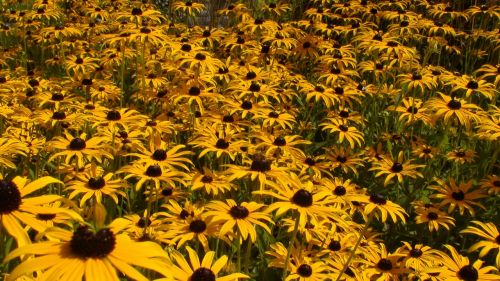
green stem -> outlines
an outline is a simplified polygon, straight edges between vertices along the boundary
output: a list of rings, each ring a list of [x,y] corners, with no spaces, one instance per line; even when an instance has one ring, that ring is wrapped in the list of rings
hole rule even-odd
[[[374,213],[373,210],[369,215],[365,225],[359,236],[353,249],[348,259],[344,265],[341,271],[335,281],[339,281],[341,278],[343,274],[347,269],[351,261],[354,256],[356,251],[359,246],[361,241],[365,234],[369,226]]]

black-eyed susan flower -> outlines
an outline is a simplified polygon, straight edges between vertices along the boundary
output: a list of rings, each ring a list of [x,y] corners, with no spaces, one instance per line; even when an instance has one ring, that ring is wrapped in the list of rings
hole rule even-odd
[[[482,240],[473,244],[469,249],[469,251],[476,251],[480,250],[479,255],[480,258],[484,257],[488,253],[493,250],[493,251],[497,250],[496,259],[495,258],[497,268],[500,268],[500,234],[495,224],[491,222],[485,223],[478,221],[471,221],[475,226],[470,225],[466,229],[461,231],[462,234],[471,234],[476,235],[482,238]]]
[[[479,202],[476,200],[487,196],[483,192],[481,189],[471,190],[473,183],[471,179],[470,181],[457,184],[454,179],[450,178],[447,184],[445,181],[438,179],[434,180],[439,184],[430,188],[438,192],[430,196],[440,200],[440,206],[449,206],[447,211],[451,214],[457,207],[462,216],[465,210],[466,210],[473,216],[475,213],[474,207],[478,207],[484,209],[486,208]]]
[[[55,280],[72,280],[85,278],[94,280],[104,278],[111,280],[118,280],[117,271],[121,272],[131,278],[138,280],[149,280],[132,266],[138,266],[152,270],[171,278],[171,272],[163,264],[169,262],[168,256],[157,244],[150,242],[136,242],[132,240],[125,234],[116,234],[111,228],[103,228],[95,232],[85,225],[80,225],[73,232],[56,228],[48,230],[43,234],[51,240],[24,246],[12,251],[5,259],[10,260],[23,255],[35,255],[35,257],[24,261],[11,272],[10,278],[15,281],[17,277],[36,271],[40,273],[40,277]]]
[[[445,212],[434,206],[431,204],[428,206],[415,206],[415,210],[416,214],[415,220],[417,224],[423,224],[423,223],[427,224],[430,232],[438,231],[440,227],[444,227],[448,230],[455,225],[455,218],[451,217]]]
[[[271,231],[268,224],[273,224],[273,222],[269,215],[261,211],[260,211],[265,205],[254,202],[242,202],[241,204],[237,204],[233,199],[226,199],[226,202],[218,201],[212,201],[206,205],[207,209],[206,215],[212,218],[214,222],[220,225],[219,235],[226,235],[228,232],[235,236],[241,235],[241,239],[245,240],[249,237],[252,242],[255,242],[257,238],[257,233],[254,226],[258,226],[271,234]]]
[[[389,158],[384,158],[381,162],[376,162],[374,167],[370,168],[370,170],[377,171],[376,177],[383,175],[387,175],[387,176],[384,182],[384,187],[388,184],[392,178],[396,177],[398,182],[401,183],[403,182],[403,175],[411,178],[422,177],[424,176],[415,169],[424,167],[425,165],[411,164],[411,160],[404,161],[403,151],[400,151],[398,155],[397,159],[393,160]]]
[[[372,194],[369,196],[360,197],[357,201],[367,204],[364,207],[364,213],[368,215],[374,212],[375,217],[379,218],[382,222],[386,221],[389,216],[395,224],[399,219],[405,224],[407,214],[405,210],[399,205],[389,200],[387,200],[385,196],[381,194]]]
[[[442,262],[444,267],[440,275],[447,280],[459,281],[460,280],[471,281],[486,280],[484,281],[493,280],[499,280],[499,275],[492,273],[496,269],[492,266],[483,266],[483,261],[477,260],[473,263],[466,257],[460,255],[454,247],[450,245],[445,245],[449,252],[450,252],[451,256],[441,253]]]

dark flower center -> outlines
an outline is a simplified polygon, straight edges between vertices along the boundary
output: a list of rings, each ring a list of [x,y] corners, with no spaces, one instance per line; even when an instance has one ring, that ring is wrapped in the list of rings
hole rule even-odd
[[[85,140],[82,139],[78,137],[76,138],[75,138],[70,141],[69,148],[71,150],[82,150],[86,148],[86,144]]]
[[[136,224],[138,227],[143,228],[144,228],[150,225],[151,224],[151,220],[149,218],[145,217],[141,217]]]
[[[496,243],[499,244],[500,244],[500,235],[498,235],[495,239]]]
[[[339,129],[343,132],[347,132],[349,128],[347,127],[349,126],[347,126],[343,124],[339,126]]]
[[[387,41],[387,46],[392,47],[393,47],[393,48],[398,46],[398,43],[394,41],[389,41],[388,43]]]
[[[185,52],[188,52],[192,49],[191,45],[187,44],[183,44],[181,47],[181,50]]]
[[[459,270],[458,275],[460,278],[466,281],[477,281],[479,277],[479,274],[477,270],[471,265],[467,265],[465,266],[464,266]]]
[[[218,139],[215,145],[218,149],[226,149],[228,148],[230,143],[226,141],[223,139]]]
[[[102,229],[95,233],[90,230],[87,226],[80,226],[74,233],[71,239],[70,244],[71,252],[75,255],[83,259],[92,258],[104,258],[113,251],[116,242],[114,234],[108,228]]]
[[[382,63],[376,63],[375,66],[376,70],[383,70],[384,66]]]
[[[171,188],[165,188],[161,190],[161,194],[166,197],[171,196],[173,194],[174,190]]]
[[[432,150],[428,148],[424,148],[422,151],[426,154],[428,154],[432,152]]]
[[[189,228],[189,230],[192,232],[197,233],[201,233],[205,231],[207,227],[206,223],[204,221],[200,220],[194,220],[190,223]]]
[[[498,187],[500,187],[500,181],[499,180],[495,180],[494,182],[493,180],[493,186]]]
[[[91,178],[89,179],[87,184],[89,188],[94,189],[92,190],[97,190],[103,188],[105,185],[105,180],[101,177],[97,177],[95,178]]]
[[[212,270],[209,269],[204,267],[200,267],[194,271],[189,280],[192,281],[215,281],[216,279],[216,277]]]
[[[277,7],[275,3],[270,3],[269,6],[270,9],[273,9]]]
[[[239,36],[238,36],[237,40],[237,44],[244,44],[245,43],[245,39]]]
[[[345,187],[340,185],[338,186],[336,186],[334,190],[334,194],[338,196],[341,196],[345,195],[347,191]]]
[[[462,106],[460,101],[453,99],[452,99],[448,102],[447,106],[452,110],[459,110],[461,107]]]
[[[209,37],[211,34],[212,33],[208,30],[204,30],[202,34],[203,37]]]
[[[151,29],[147,27],[142,27],[140,30],[141,33],[143,34],[147,34],[151,33]]]
[[[82,58],[78,57],[75,61],[76,64],[82,64],[84,61]]]
[[[410,106],[407,108],[407,112],[413,114],[417,114],[418,112],[418,108],[414,106]]]
[[[60,101],[64,100],[64,95],[60,93],[53,93],[51,97],[51,100],[56,101]]]
[[[409,253],[411,257],[417,258],[421,256],[422,256],[423,252],[419,249],[411,249]]]
[[[430,220],[437,220],[438,218],[438,214],[434,212],[430,212],[427,214],[427,218]]]
[[[311,276],[313,272],[312,271],[312,267],[310,265],[306,264],[303,264],[298,267],[297,272],[301,277],[307,277]]]
[[[328,248],[329,250],[334,251],[339,251],[341,248],[341,244],[340,242],[336,240],[333,240],[329,243]]]
[[[252,109],[253,104],[251,103],[253,102],[247,101],[243,101],[241,105],[241,108],[245,110],[249,110]]]
[[[420,80],[422,79],[422,75],[417,72],[414,72],[412,75],[412,80]]]
[[[469,89],[475,90],[478,89],[478,82],[477,82],[473,80],[472,80],[468,82],[466,86]]]
[[[374,203],[378,205],[384,205],[388,202],[387,201],[384,195],[380,194],[374,194],[370,196],[370,202]]]
[[[183,209],[180,213],[179,216],[181,219],[187,219],[185,218],[189,217],[190,213],[186,210]]]
[[[303,46],[304,49],[307,49],[311,47],[311,43],[307,41],[305,42],[304,42],[302,46]]]
[[[54,112],[52,116],[52,119],[57,120],[64,120],[66,117],[65,112],[61,111],[56,111],[58,112]]]
[[[456,192],[452,192],[451,195],[452,198],[457,201],[463,201],[465,199],[465,195],[463,191],[459,190],[461,191]]]
[[[197,53],[195,56],[195,59],[198,60],[202,61],[206,59],[206,56],[205,55],[201,53]]]
[[[405,27],[409,26],[409,22],[406,20],[404,20],[400,23],[400,27]]]
[[[383,271],[390,271],[392,268],[392,262],[390,260],[383,258],[377,263],[377,267]]]
[[[218,72],[220,74],[227,74],[229,71],[230,70],[226,67],[219,67]]]
[[[160,166],[158,165],[149,165],[146,170],[145,175],[149,177],[158,177],[162,175],[162,170]]]
[[[341,72],[341,70],[336,68],[331,68],[330,71],[332,74],[340,74]]]
[[[0,180],[0,214],[8,214],[18,209],[21,204],[21,196],[20,192],[17,187],[14,183],[10,181]]]
[[[190,1],[187,1],[185,4],[186,6],[190,7],[194,4]]]
[[[335,87],[334,90],[337,95],[343,95],[344,93],[344,89],[341,87]]]
[[[225,115],[222,119],[223,122],[228,123],[233,123],[235,121],[233,116],[231,115]]]
[[[293,203],[301,207],[310,207],[313,203],[313,195],[308,191],[304,189],[300,189],[294,194],[291,200],[292,202]]]
[[[343,110],[339,112],[339,116],[343,118],[348,118],[349,116],[349,112],[347,110]]]
[[[206,183],[210,183],[214,180],[213,179],[212,177],[208,175],[204,175],[201,179],[201,182]]]
[[[142,15],[142,10],[139,8],[133,8],[131,12],[132,15],[137,16]]]
[[[242,206],[233,206],[230,210],[230,214],[233,218],[238,219],[243,219],[249,216],[249,211],[246,207]]]
[[[324,92],[324,88],[323,87],[318,85],[319,86],[315,86],[315,91],[322,93]]]
[[[259,84],[252,82],[252,83],[249,88],[249,91],[254,92],[259,92],[261,88]]]
[[[348,158],[347,160],[347,157],[340,155],[336,157],[336,160],[341,163],[343,163],[347,162]]]
[[[106,119],[109,121],[117,121],[121,119],[121,114],[117,111],[115,110],[111,110],[110,112],[109,110],[106,116]]]
[[[36,217],[38,220],[49,221],[53,220],[56,216],[56,214],[42,213],[41,214],[37,214]]]
[[[257,157],[253,160],[251,165],[250,170],[258,172],[263,172],[270,171],[271,169],[271,161],[267,160],[266,158],[262,156],[263,157]]]
[[[200,88],[196,87],[191,87],[188,92],[189,95],[192,96],[198,96],[202,93],[201,92]]]
[[[167,159],[167,152],[165,150],[161,149],[156,149],[158,150],[155,150],[151,157],[155,160],[158,161],[163,161]]]
[[[466,156],[465,152],[463,151],[459,151],[455,153],[456,156],[460,158],[462,158]]]
[[[252,71],[248,72],[246,75],[246,79],[251,80],[257,77],[256,73]]]
[[[391,170],[392,172],[397,173],[401,172],[403,169],[403,165],[401,163],[397,162],[396,162],[392,165]]]
[[[286,141],[284,137],[280,136],[278,137],[274,140],[273,144],[277,146],[285,146],[287,142]]]
[[[316,163],[317,162],[313,159],[309,157],[305,159],[304,162],[306,164],[309,166],[314,166]]]
[[[273,118],[277,118],[279,117],[279,113],[278,113],[274,111],[270,112],[268,115],[268,117]]]

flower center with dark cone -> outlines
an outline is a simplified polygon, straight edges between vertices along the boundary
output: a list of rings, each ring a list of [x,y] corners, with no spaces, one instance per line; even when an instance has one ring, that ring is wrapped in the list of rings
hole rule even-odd
[[[294,194],[291,201],[295,204],[301,207],[310,207],[313,203],[313,195],[308,191],[304,189],[300,189]]]
[[[341,72],[341,70],[336,68],[331,68],[330,72],[333,74],[340,74]]]
[[[333,240],[329,243],[328,248],[329,250],[334,251],[339,251],[341,248],[341,244],[340,242],[336,240]]]
[[[417,72],[414,72],[412,75],[412,80],[420,80],[422,79],[422,75]]]
[[[456,156],[460,158],[466,157],[464,156],[466,155],[465,152],[461,151],[459,151],[455,153]]]
[[[334,194],[338,196],[341,196],[345,195],[347,191],[345,187],[340,185],[338,186],[336,186],[334,190]]]
[[[202,93],[201,92],[200,88],[196,87],[191,87],[188,92],[189,95],[192,96],[198,96]]]
[[[259,25],[264,23],[264,20],[261,18],[257,18],[256,20],[255,18],[254,24]]]
[[[161,190],[161,194],[166,197],[171,196],[173,194],[174,190],[171,188],[165,188]]]
[[[213,179],[212,177],[208,175],[204,175],[201,179],[201,182],[206,183],[210,183],[214,180]]]
[[[252,109],[253,104],[251,103],[253,102],[247,101],[243,101],[241,105],[241,108],[245,110],[249,110]]]
[[[452,192],[451,195],[452,198],[457,201],[463,201],[465,199],[465,195],[463,191],[459,190],[461,191],[456,192]]]
[[[324,88],[321,86],[315,86],[315,91],[322,93],[324,92]]]
[[[219,67],[218,72],[220,74],[227,74],[229,71],[230,70],[226,67]]]
[[[233,218],[238,219],[243,219],[249,216],[249,211],[246,207],[242,206],[233,206],[230,210],[230,214]]]
[[[194,220],[190,223],[189,228],[189,230],[192,232],[197,233],[201,233],[205,231],[207,227],[206,223],[204,221],[200,220]]]
[[[254,92],[259,92],[261,88],[259,84],[252,82],[252,83],[249,88],[249,91]]]
[[[86,104],[85,107],[85,109],[90,110],[94,110],[95,108],[95,106],[91,104]]]
[[[397,173],[401,172],[403,169],[403,165],[401,163],[397,162],[396,162],[392,165],[391,170],[392,172]]]
[[[393,47],[393,48],[398,46],[398,43],[394,41],[389,41],[388,43],[387,41],[387,46],[392,47]]]
[[[347,127],[349,126],[347,126],[343,124],[339,126],[339,129],[343,132],[347,132],[349,128]]]
[[[210,37],[211,33],[209,30],[204,30],[202,34],[203,37]]]
[[[133,8],[131,12],[132,15],[137,16],[142,15],[142,10],[139,8]]]
[[[274,140],[273,144],[277,146],[284,146],[286,145],[286,141],[284,137],[280,136],[278,137]]]
[[[344,89],[341,87],[335,87],[334,90],[337,95],[343,95],[344,93]]]
[[[49,221],[53,220],[56,216],[56,214],[52,214],[44,213],[46,214],[40,213],[42,214],[37,214],[36,217],[38,220]]]
[[[392,268],[392,262],[390,260],[383,258],[377,263],[377,267],[383,271],[390,271]]]
[[[158,165],[151,165],[147,167],[146,172],[145,171],[146,176],[153,177],[158,177],[162,175],[162,170],[160,166]]]
[[[297,270],[297,274],[298,274],[302,277],[307,277],[311,276],[313,272],[312,271],[312,267],[310,265],[306,264],[303,264],[299,266]]]
[[[413,114],[417,114],[418,112],[418,108],[414,106],[410,106],[407,108],[407,112]]]
[[[496,243],[499,244],[500,244],[500,233],[495,239]]]
[[[183,209],[179,214],[179,217],[182,219],[186,219],[190,215],[188,211]]]
[[[103,188],[105,185],[105,180],[101,177],[97,177],[95,178],[91,178],[89,179],[87,184],[89,188],[94,189],[92,190],[97,190]]]
[[[349,116],[349,112],[347,110],[343,110],[339,112],[339,116],[343,118],[348,118]]]
[[[500,181],[499,180],[495,180],[494,182],[493,180],[493,186],[498,187],[500,187]]]
[[[229,142],[228,142],[223,139],[218,139],[215,145],[218,149],[227,149],[229,146]]]
[[[274,9],[278,6],[274,3],[270,3],[269,6],[270,9]]]
[[[420,249],[411,249],[409,253],[411,257],[417,258],[421,256],[422,256],[423,253],[422,252]]]
[[[347,162],[348,158],[347,160],[347,157],[340,155],[336,157],[336,160],[341,163],[343,163]]]
[[[306,164],[309,166],[314,166],[316,163],[317,162],[313,159],[309,157],[305,159],[304,162]]]
[[[457,110],[461,109],[462,106],[460,101],[453,99],[449,101],[447,105],[449,109],[453,110]]]
[[[464,266],[459,270],[458,275],[462,280],[469,281],[474,281],[478,280],[479,274],[477,270],[471,265],[466,265],[468,266]]]
[[[202,61],[206,59],[206,56],[205,55],[201,53],[197,53],[195,56],[195,59],[198,60]]]
[[[268,115],[268,117],[273,118],[277,118],[279,117],[279,113],[278,113],[274,111],[270,112]]]
[[[404,20],[400,23],[400,27],[405,27],[409,26],[409,22],[405,20]]]
[[[348,267],[345,271],[345,274],[351,277],[352,278],[356,277],[355,276],[355,275],[351,268]]]
[[[380,194],[374,194],[370,196],[370,202],[374,203],[378,205],[384,205],[388,202],[387,201],[384,195]]]
[[[106,116],[106,119],[109,121],[117,121],[121,119],[121,114],[117,111],[115,110],[111,110],[110,112],[109,110]]]
[[[144,228],[150,225],[151,224],[151,220],[149,218],[145,217],[141,217],[136,224],[138,227],[143,228]]]
[[[192,281],[215,281],[216,279],[216,277],[212,270],[209,269],[204,267],[200,267],[194,271],[189,280]]]
[[[78,57],[75,61],[76,64],[82,64],[84,61],[82,58]]]
[[[190,1],[187,1],[185,4],[186,6],[190,7],[194,4]]]
[[[63,120],[67,117],[66,116],[65,112],[61,111],[56,111],[58,112],[54,112],[52,116],[52,119],[57,120]]]
[[[86,148],[86,144],[85,140],[82,139],[77,137],[71,140],[69,145],[69,149],[74,150],[82,150]]]
[[[191,45],[187,44],[183,44],[181,47],[181,50],[185,52],[187,52],[191,51],[192,48]]]
[[[257,76],[255,72],[251,71],[246,74],[246,79],[251,80],[256,78]]]
[[[56,101],[60,101],[64,100],[64,95],[63,95],[60,93],[53,93],[51,97],[51,100]]]
[[[245,39],[239,36],[238,35],[237,42],[236,40],[237,44],[244,44],[245,43]]]
[[[380,63],[376,63],[375,66],[376,69],[379,70],[383,70],[384,66],[384,65]]]
[[[427,218],[430,220],[434,220],[438,219],[438,214],[434,212],[430,212],[427,214]]]
[[[466,86],[469,89],[475,90],[479,88],[477,87],[479,86],[477,82],[473,80],[472,80],[468,82]]]
[[[378,10],[374,8],[373,7],[370,11],[371,14],[377,14],[378,12]]]
[[[13,182],[9,181],[0,180],[0,214],[8,214],[13,211],[17,210],[21,204],[21,196],[20,192],[17,187]]]
[[[163,161],[167,159],[167,152],[165,150],[161,149],[156,149],[152,155],[152,159],[156,160],[157,161]]]
[[[223,115],[222,121],[226,123],[233,123],[235,121],[233,116],[231,115],[225,115],[224,117]]]
[[[143,34],[147,34],[151,33],[151,29],[147,27],[142,27],[140,30],[141,33]]]
[[[250,170],[258,172],[263,172],[270,171],[271,169],[271,161],[267,160],[264,156],[260,156],[254,158],[251,165]]]
[[[311,47],[311,43],[309,42],[304,42],[302,46],[304,49],[307,49]]]
[[[116,242],[114,234],[108,228],[102,229],[95,233],[90,230],[87,226],[80,226],[73,234],[70,243],[70,248],[72,253],[80,258],[86,259],[89,258],[101,258],[105,257],[113,251]]]

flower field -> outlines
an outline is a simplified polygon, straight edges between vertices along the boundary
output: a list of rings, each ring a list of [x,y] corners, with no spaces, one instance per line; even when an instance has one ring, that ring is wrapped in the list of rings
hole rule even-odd
[[[495,1],[360,0],[220,1],[102,0],[2,0],[0,8],[0,281],[106,281],[135,280],[181,281],[300,281],[339,280],[478,281],[500,280],[500,102],[500,5]]]

